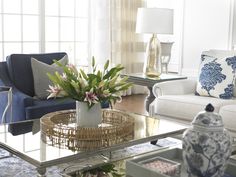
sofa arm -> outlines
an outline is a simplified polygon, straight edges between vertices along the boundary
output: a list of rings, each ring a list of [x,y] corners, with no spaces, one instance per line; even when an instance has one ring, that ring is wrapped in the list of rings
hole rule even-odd
[[[181,80],[169,81],[155,84],[153,87],[153,93],[156,98],[159,96],[164,95],[176,95],[187,94],[194,93],[196,88],[196,84],[197,84],[196,80],[184,79],[186,80]]]
[[[8,112],[6,115],[6,122],[10,122],[11,118],[13,122],[25,120],[25,107],[33,104],[33,98],[25,94],[17,89],[14,85],[9,78],[5,63],[6,62],[0,62],[0,87],[11,87],[12,89],[12,118],[9,116],[11,116]],[[7,94],[1,93],[0,94],[0,120],[2,116],[6,106],[8,102],[8,98]]]
[[[11,116],[9,110],[8,113],[6,115],[5,121],[8,122],[15,122],[25,120],[25,107],[32,105],[33,105],[33,98],[21,92],[16,88],[14,86],[10,86],[12,87],[12,103],[11,101],[12,109],[12,114]],[[0,96],[0,101],[1,99],[0,106],[0,118],[2,118],[3,113],[8,103],[8,95],[5,93],[1,93]],[[0,87],[2,87],[3,86],[1,80],[0,81]]]

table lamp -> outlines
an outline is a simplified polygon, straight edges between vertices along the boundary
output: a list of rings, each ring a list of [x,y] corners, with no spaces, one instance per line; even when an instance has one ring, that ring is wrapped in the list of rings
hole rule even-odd
[[[160,63],[161,47],[160,42],[157,37],[157,34],[173,34],[173,9],[155,8],[138,8],[136,26],[136,33],[143,33],[152,34],[152,36],[147,44],[146,53],[143,71],[146,76],[151,77],[156,77],[160,76],[161,72]]]

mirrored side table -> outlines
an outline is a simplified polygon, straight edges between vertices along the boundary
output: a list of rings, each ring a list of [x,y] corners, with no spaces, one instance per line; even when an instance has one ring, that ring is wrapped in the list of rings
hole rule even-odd
[[[6,114],[9,113],[10,115],[10,122],[12,122],[12,87],[9,87],[5,86],[7,87],[0,86],[0,94],[8,94],[6,95],[8,100],[4,111],[1,117],[1,123],[6,123]]]
[[[146,98],[146,109],[148,113],[149,111],[149,105],[154,101],[155,97],[153,94],[152,89],[153,86],[157,83],[163,82],[176,80],[187,79],[187,78],[188,77],[175,74],[162,74],[158,77],[154,78],[148,77],[144,74],[142,73],[134,73],[130,74],[122,74],[121,77],[126,76],[128,76],[128,80],[127,81],[137,85],[146,86],[149,90],[149,94]]]

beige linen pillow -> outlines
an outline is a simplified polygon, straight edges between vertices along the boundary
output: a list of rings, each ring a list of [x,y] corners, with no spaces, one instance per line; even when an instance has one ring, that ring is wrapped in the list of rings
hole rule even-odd
[[[54,63],[51,65],[49,65],[38,60],[34,58],[31,58],[31,65],[33,74],[34,84],[34,90],[36,98],[44,99],[50,94],[46,91],[49,89],[49,85],[52,85],[52,83],[49,78],[48,79],[47,73],[54,74],[56,71],[60,73],[60,75],[63,71],[63,69]],[[60,58],[59,62],[64,65],[66,65],[68,62],[68,56],[66,55],[61,59]]]

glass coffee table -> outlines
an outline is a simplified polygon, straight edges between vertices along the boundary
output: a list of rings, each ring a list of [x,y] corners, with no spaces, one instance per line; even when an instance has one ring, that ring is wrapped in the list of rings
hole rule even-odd
[[[155,141],[162,138],[169,137],[176,135],[182,134],[187,127],[187,125],[163,119],[161,119],[145,116],[127,112],[124,112],[116,110],[118,112],[124,113],[130,115],[134,120],[134,128],[133,135],[132,139],[115,144],[110,146],[87,151],[73,151],[68,149],[50,145],[43,140],[42,134],[40,131],[40,120],[36,119],[31,121],[20,122],[21,125],[25,123],[33,125],[33,132],[25,133],[22,132],[22,134],[14,136],[7,130],[12,124],[0,124],[0,130],[4,132],[0,134],[0,147],[6,150],[16,156],[26,161],[35,166],[39,176],[45,176],[46,168],[52,166],[70,162],[75,160],[84,159],[105,153],[110,152],[124,148],[137,145],[148,142]],[[17,126],[17,123],[14,123],[14,126]]]

